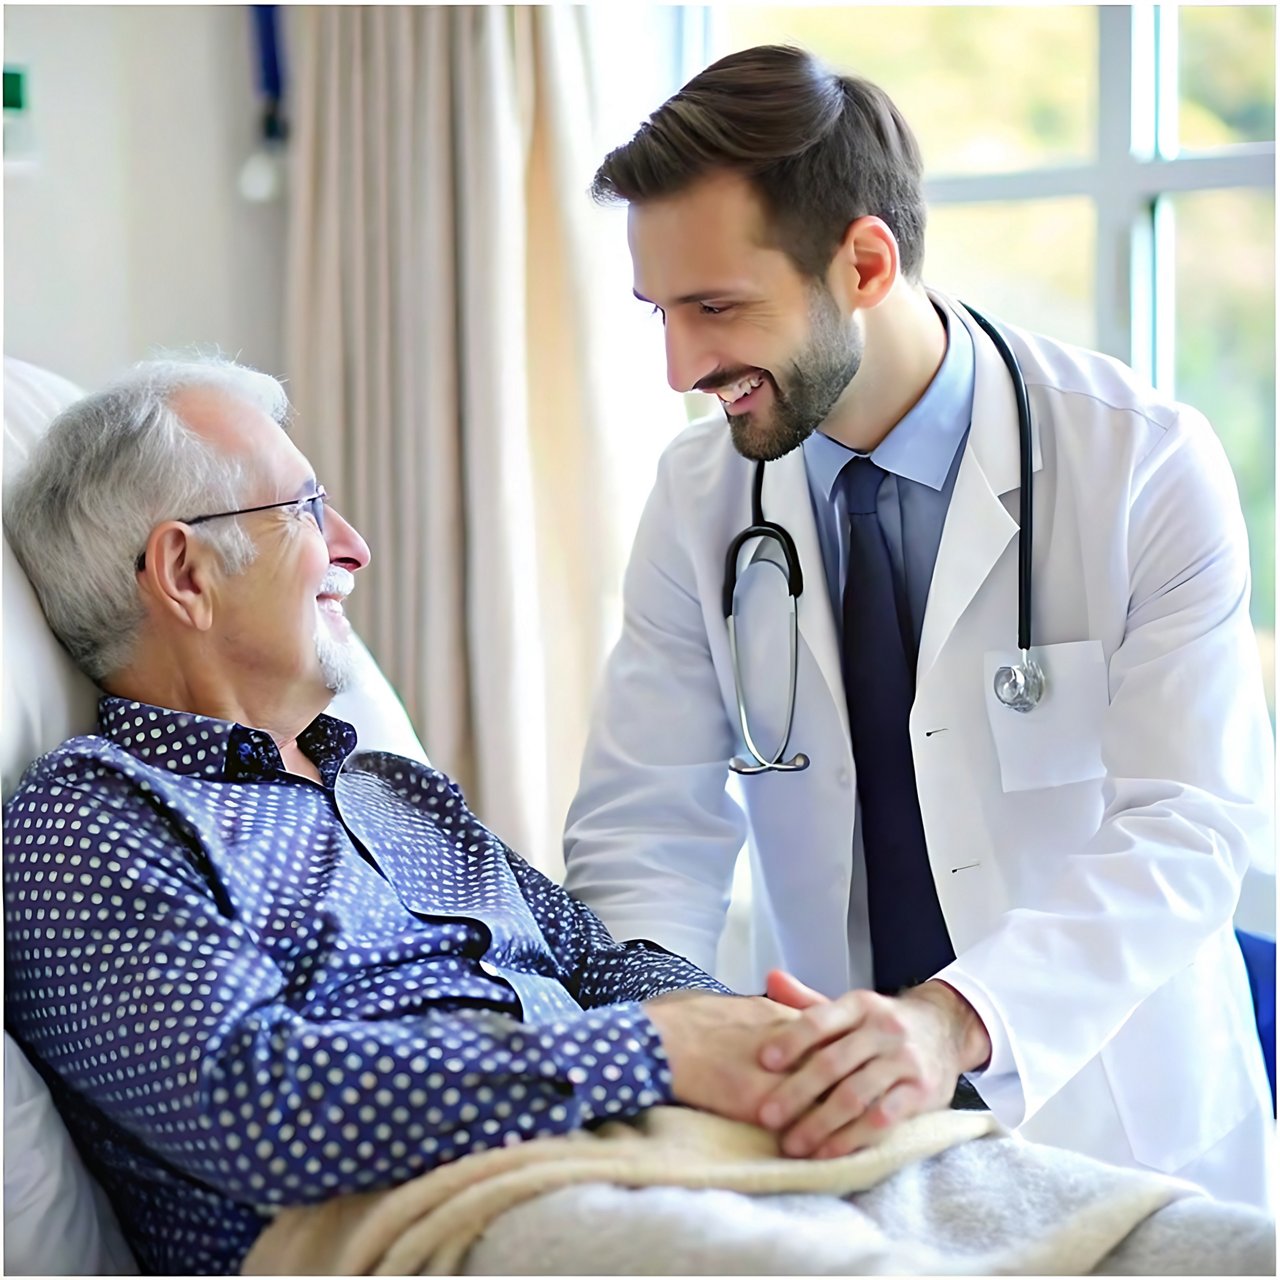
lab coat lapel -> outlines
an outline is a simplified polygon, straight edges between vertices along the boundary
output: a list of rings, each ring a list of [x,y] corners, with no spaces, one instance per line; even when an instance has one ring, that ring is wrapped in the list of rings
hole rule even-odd
[[[975,380],[972,423],[943,529],[924,617],[917,671],[917,685],[925,678],[967,607],[1018,531],[1018,523],[1000,497],[1019,488],[1021,482],[1016,401],[1010,376],[995,346],[959,303],[952,305],[973,336],[975,355]],[[1033,470],[1041,466],[1039,435],[1033,414]],[[1009,631],[1014,634],[1016,618],[1010,616]]]
[[[800,637],[814,659],[835,703],[846,741],[850,741],[848,719],[837,634],[826,585],[822,555],[811,500],[803,449],[796,448],[781,458],[766,465],[762,495],[762,509],[765,521],[779,524],[791,534],[803,572],[803,588],[797,608]],[[766,544],[761,543],[755,554],[764,553]],[[804,714],[798,707],[797,716]]]

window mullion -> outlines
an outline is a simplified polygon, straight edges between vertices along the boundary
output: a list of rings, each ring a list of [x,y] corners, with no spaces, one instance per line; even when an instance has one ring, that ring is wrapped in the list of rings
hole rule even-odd
[[[1154,7],[1154,39],[1156,126],[1154,154],[1163,159],[1175,157],[1180,151],[1179,126],[1179,25],[1177,4],[1166,2]]]
[[[1151,381],[1160,393],[1172,398],[1176,395],[1175,362],[1175,323],[1177,314],[1175,238],[1177,231],[1173,199],[1161,196],[1154,203],[1152,222],[1152,243],[1154,286],[1153,309],[1153,365]]]
[[[686,4],[675,6],[679,45],[677,53],[679,72],[677,84],[682,85],[719,57],[727,42],[724,38],[724,19],[715,6]]]
[[[1154,147],[1155,120],[1146,68],[1154,50],[1144,27],[1150,11],[1139,7],[1099,5],[1097,146],[1098,188],[1101,197],[1095,197],[1097,248],[1095,264],[1095,321],[1098,349],[1134,365],[1148,344],[1137,330],[1148,313],[1144,299],[1132,297],[1135,272],[1143,245],[1140,233],[1142,208],[1136,194],[1135,155]]]
[[[1176,289],[1175,237],[1177,233],[1173,201],[1166,195],[1158,194],[1149,203],[1151,231],[1152,273],[1152,361],[1148,374],[1157,391],[1171,397],[1175,394],[1175,341]],[[1175,169],[1179,150],[1179,106],[1178,13],[1177,4],[1164,4],[1155,9],[1153,58],[1156,69],[1155,91],[1156,117],[1155,157],[1148,166],[1164,164]]]

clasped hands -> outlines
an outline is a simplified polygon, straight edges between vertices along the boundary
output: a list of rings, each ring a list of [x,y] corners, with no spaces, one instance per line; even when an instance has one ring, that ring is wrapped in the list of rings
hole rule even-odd
[[[778,1134],[782,1152],[793,1157],[832,1158],[875,1144],[896,1122],[950,1104],[960,1073],[983,1066],[991,1053],[988,1034],[970,1005],[948,985],[934,979],[893,998],[858,989],[831,1001],[780,970],[769,973],[765,997],[726,997],[686,991],[648,1001],[645,1008],[658,1029],[671,1066],[675,1098],[685,1104],[760,1125]]]

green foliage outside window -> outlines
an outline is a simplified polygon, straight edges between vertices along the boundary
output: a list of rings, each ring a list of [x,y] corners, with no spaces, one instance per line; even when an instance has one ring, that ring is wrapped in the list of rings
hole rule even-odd
[[[1275,8],[1261,6],[1179,6],[1179,136],[1184,150],[1203,150],[1239,142],[1274,141],[1275,135]]]
[[[1096,12],[1091,6],[835,6],[783,8],[733,4],[721,10],[727,40],[720,52],[761,43],[794,43],[811,49],[837,68],[870,78],[889,92],[917,133],[929,174],[999,172],[1087,160],[1093,155],[1097,105]]]

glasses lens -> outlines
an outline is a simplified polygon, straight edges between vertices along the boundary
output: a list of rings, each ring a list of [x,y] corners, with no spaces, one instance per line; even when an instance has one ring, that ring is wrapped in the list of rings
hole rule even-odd
[[[325,528],[325,505],[327,501],[327,495],[322,487],[306,504],[319,530],[323,535]]]

